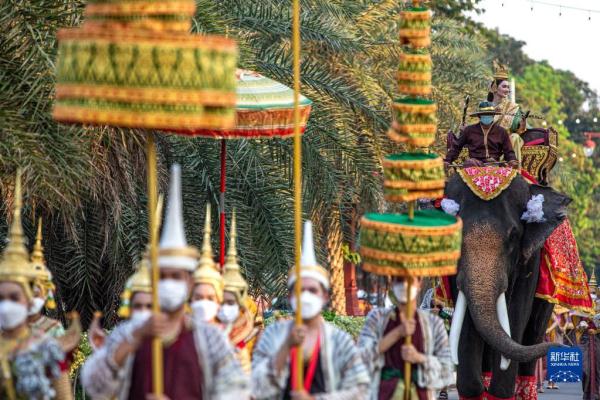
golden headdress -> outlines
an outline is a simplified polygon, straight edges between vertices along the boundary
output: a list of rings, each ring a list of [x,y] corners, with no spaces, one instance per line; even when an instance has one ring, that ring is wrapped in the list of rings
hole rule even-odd
[[[25,241],[21,219],[22,196],[21,187],[21,172],[19,169],[16,176],[14,196],[13,215],[12,222],[8,234],[8,243],[2,255],[0,262],[0,281],[17,283],[22,286],[27,298],[31,300],[33,297],[30,285],[34,279],[28,252],[25,246]]]
[[[206,214],[205,227],[203,241],[200,259],[198,266],[193,275],[194,284],[204,283],[213,286],[219,303],[223,301],[223,289],[224,287],[223,278],[217,269],[214,261],[210,235],[211,235],[211,221],[210,204],[208,204]]]
[[[494,80],[508,80],[509,76],[509,70],[508,65],[502,64],[497,60],[494,60],[493,62],[494,76]]]
[[[301,269],[300,274],[301,278],[309,278],[317,280],[320,283],[328,290],[330,286],[329,272],[317,262],[314,248],[312,222],[310,221],[305,221],[304,227],[302,248],[301,261]],[[295,269],[293,266],[288,273],[288,287],[292,287],[296,280]]]
[[[244,308],[247,308],[247,299],[248,285],[241,274],[237,257],[236,240],[237,236],[236,229],[236,216],[234,211],[232,217],[230,235],[231,236],[228,251],[223,270],[224,291],[232,292],[235,295],[239,305]]]
[[[148,252],[145,252],[141,260],[137,263],[135,272],[127,281],[123,292],[121,296],[121,304],[118,311],[119,318],[129,318],[131,314],[130,308],[131,306],[131,299],[135,293],[143,292],[144,293],[152,293],[152,286],[150,265]]]
[[[45,298],[45,307],[49,309],[56,309],[56,303],[54,297],[54,293],[55,287],[52,281],[52,275],[47,267],[44,256],[42,242],[42,219],[39,218],[35,244],[34,245],[31,256],[31,266],[34,277],[34,283],[40,290],[42,298]]]

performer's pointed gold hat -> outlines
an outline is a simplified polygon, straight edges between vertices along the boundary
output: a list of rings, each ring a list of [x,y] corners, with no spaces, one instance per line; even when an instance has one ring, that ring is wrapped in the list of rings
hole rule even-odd
[[[509,76],[509,69],[507,65],[503,64],[501,64],[498,60],[494,60],[493,63],[494,75],[494,79],[497,80],[508,80]]]
[[[234,210],[232,217],[230,233],[230,241],[227,255],[225,261],[223,272],[224,290],[232,293],[235,295],[239,305],[245,308],[247,299],[248,285],[247,283],[241,274],[237,256],[236,240],[237,236],[236,227],[236,215]]]
[[[21,180],[21,172],[19,169],[16,176],[14,196],[13,213],[13,219],[8,234],[8,243],[2,255],[0,262],[0,281],[10,282],[14,282],[21,285],[28,299],[32,299],[32,293],[30,285],[34,278],[28,252],[25,246],[25,240],[21,218],[22,197]]]
[[[118,311],[119,318],[129,318],[131,315],[131,298],[137,293],[152,293],[152,288],[150,264],[148,251],[146,251],[140,261],[136,265],[134,274],[127,280],[123,293],[121,295],[121,304]]]
[[[208,204],[206,214],[205,227],[203,241],[200,259],[198,266],[193,275],[194,284],[204,283],[213,286],[217,297],[218,301],[222,303],[223,297],[223,286],[224,288],[223,278],[218,270],[214,261],[211,243],[211,219],[210,204]]]
[[[47,267],[44,255],[42,243],[42,218],[39,218],[35,243],[32,252],[30,261],[33,274],[35,275],[34,284],[39,288],[41,296],[46,300],[45,307],[49,309],[55,309],[56,305],[54,297],[54,293],[55,287],[52,280],[52,275],[50,271]]]

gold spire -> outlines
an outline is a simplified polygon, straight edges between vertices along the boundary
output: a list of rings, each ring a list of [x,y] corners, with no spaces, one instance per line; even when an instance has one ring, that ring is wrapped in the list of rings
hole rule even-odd
[[[589,287],[593,289],[594,290],[596,290],[597,286],[597,282],[595,272],[595,266],[592,270],[592,274],[589,281]]]
[[[18,168],[15,183],[13,214],[12,222],[8,234],[8,244],[4,250],[0,264],[0,281],[13,281],[22,284],[27,296],[31,298],[31,290],[29,284],[33,278],[28,252],[25,246],[25,241],[21,218],[22,199],[21,178],[21,170]]]
[[[236,227],[236,214],[234,209],[231,222],[230,241],[223,271],[224,289],[226,291],[234,293],[240,305],[244,308],[246,302],[248,285],[241,274],[237,256],[236,240],[237,236]]]
[[[210,204],[208,204],[207,208],[204,233],[201,255],[197,268],[194,272],[193,277],[194,284],[200,284],[202,283],[211,285],[214,289],[218,300],[221,302],[223,298],[223,279],[220,273],[217,269],[213,257],[213,253],[211,243],[211,221]]]
[[[497,80],[508,80],[509,76],[509,69],[507,65],[503,64],[501,64],[498,60],[494,60],[493,63],[494,75],[494,79]]]
[[[43,251],[42,240],[42,220],[41,216],[38,220],[38,224],[35,244],[34,245],[31,256],[31,261],[36,271],[40,268],[36,268],[38,265],[45,266],[45,260]]]
[[[199,262],[199,268],[205,265],[209,265],[214,268],[214,257],[212,248],[211,243],[211,207],[208,203],[206,209],[206,214],[204,231],[202,247],[201,252],[201,256]]]

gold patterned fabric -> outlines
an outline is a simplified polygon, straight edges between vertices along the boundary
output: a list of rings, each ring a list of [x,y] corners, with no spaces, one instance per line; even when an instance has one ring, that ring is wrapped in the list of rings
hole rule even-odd
[[[193,1],[146,0],[138,1],[91,2],[86,8],[87,19],[80,28],[63,29],[58,32],[59,48],[57,71],[56,100],[53,112],[54,119],[68,123],[97,124],[137,128],[152,128],[192,135],[194,129],[232,127],[235,122],[237,48],[235,42],[224,37],[187,34],[195,6]]]

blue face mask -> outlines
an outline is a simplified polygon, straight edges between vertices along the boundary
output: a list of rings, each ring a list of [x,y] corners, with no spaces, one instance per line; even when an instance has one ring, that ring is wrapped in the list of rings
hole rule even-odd
[[[494,116],[492,115],[482,115],[484,116],[480,116],[480,122],[484,125],[490,125],[492,124],[494,120]]]

